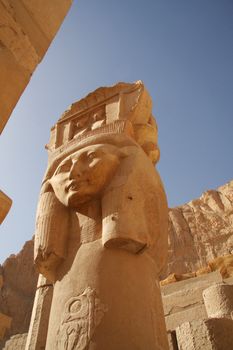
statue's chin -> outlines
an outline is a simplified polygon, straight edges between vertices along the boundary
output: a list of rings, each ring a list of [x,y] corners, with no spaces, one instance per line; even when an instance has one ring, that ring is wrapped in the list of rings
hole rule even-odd
[[[80,207],[80,205],[87,203],[94,199],[98,197],[100,192],[96,192],[92,193],[76,193],[70,196],[67,200],[66,206],[74,209]]]

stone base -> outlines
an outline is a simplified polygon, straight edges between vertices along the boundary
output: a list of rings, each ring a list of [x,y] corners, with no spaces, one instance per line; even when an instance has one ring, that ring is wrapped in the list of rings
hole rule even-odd
[[[23,334],[19,334],[12,336],[5,344],[5,348],[4,346],[3,350],[25,350],[25,348],[27,337],[27,333]]]
[[[233,345],[233,321],[229,319],[223,318],[219,319],[214,318],[201,321],[203,320],[197,320],[190,322],[186,322],[180,326],[176,329],[176,333],[179,350],[228,350],[232,349]]]

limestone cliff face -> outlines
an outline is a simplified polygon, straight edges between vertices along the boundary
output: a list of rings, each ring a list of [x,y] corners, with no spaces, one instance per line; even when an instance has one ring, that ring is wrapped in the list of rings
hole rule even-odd
[[[200,198],[193,200],[186,204],[169,210],[169,245],[168,266],[162,277],[166,277],[169,273],[183,273],[195,271],[202,267],[206,266],[208,262],[219,256],[225,255],[233,252],[233,180],[228,183],[220,187],[216,190],[211,190],[204,192]]]
[[[0,291],[0,312],[12,318],[12,322],[10,330],[6,333],[6,339],[9,335],[27,332],[28,330],[36,287],[37,283],[38,275],[34,268],[33,261],[33,240],[30,241],[26,242],[19,254],[9,256],[1,267],[2,285]]]

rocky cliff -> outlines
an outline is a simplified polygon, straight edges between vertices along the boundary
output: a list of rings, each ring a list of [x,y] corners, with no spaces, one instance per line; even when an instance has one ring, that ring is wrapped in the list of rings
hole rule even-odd
[[[167,269],[163,273],[163,278],[172,273],[184,273],[196,271],[202,267],[206,266],[208,262],[219,256],[233,253],[233,180],[228,183],[220,187],[216,190],[211,190],[204,192],[200,198],[193,200],[186,204],[169,210],[169,240],[168,263]]]
[[[8,338],[11,334],[24,333],[28,331],[28,330],[37,282],[38,276],[34,268],[33,261],[33,240],[26,242],[19,254],[9,256],[1,267],[1,282],[2,280],[0,291],[0,313],[7,316],[12,319],[11,326],[6,332],[4,339]]]

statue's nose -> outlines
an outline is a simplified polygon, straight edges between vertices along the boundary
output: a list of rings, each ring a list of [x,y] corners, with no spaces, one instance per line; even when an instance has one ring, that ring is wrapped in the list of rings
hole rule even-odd
[[[76,178],[74,177],[80,178],[82,176],[86,169],[86,167],[85,163],[79,160],[73,160],[72,165],[70,171],[70,175],[69,173],[70,178]]]

